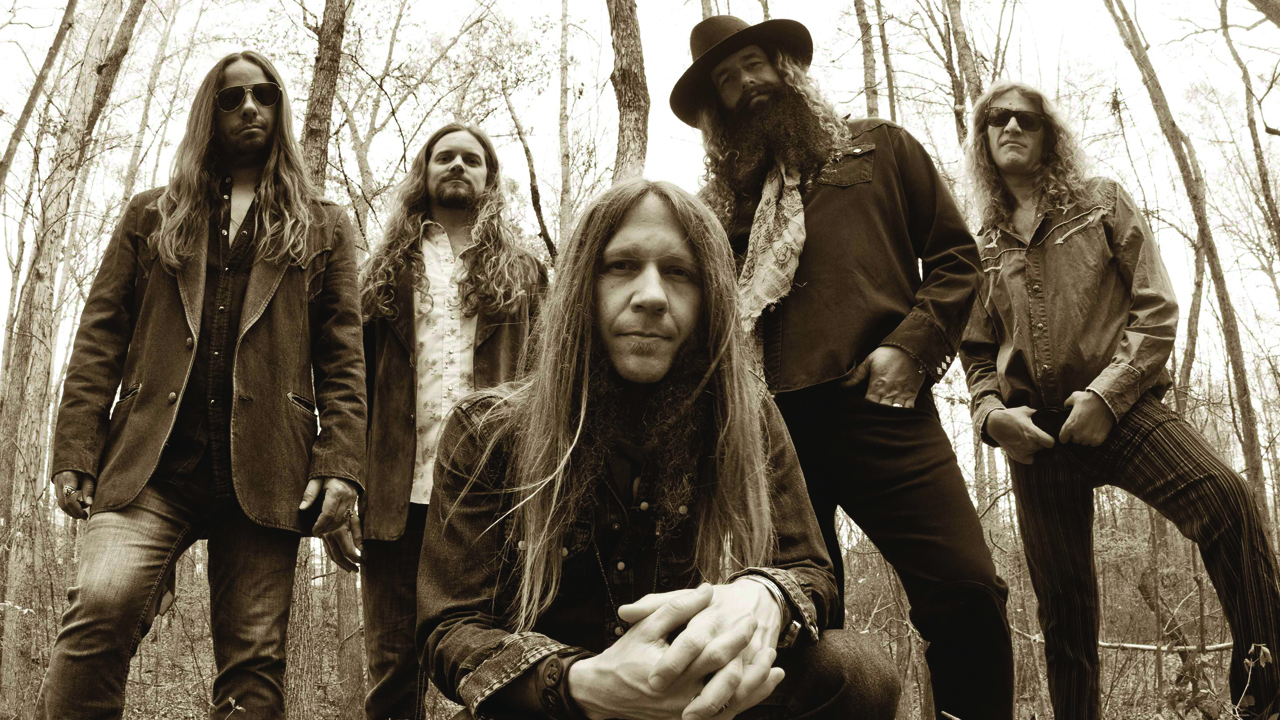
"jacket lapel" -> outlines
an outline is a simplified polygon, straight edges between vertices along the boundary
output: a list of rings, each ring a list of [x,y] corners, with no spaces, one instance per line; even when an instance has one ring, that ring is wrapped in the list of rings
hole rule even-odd
[[[198,338],[202,318],[208,246],[208,228],[206,223],[204,236],[196,245],[195,253],[180,270],[177,276],[178,289],[192,338]]]
[[[493,335],[497,328],[499,323],[494,318],[483,312],[480,312],[477,317],[477,322],[475,340],[473,347],[477,352],[481,345]]]
[[[286,261],[261,259],[253,262],[245,294],[238,338],[243,338],[244,335],[261,316],[277,289],[288,266]]]
[[[395,317],[389,320],[392,329],[412,358],[416,341],[415,322],[415,296],[412,280],[412,268],[406,262],[397,275],[393,301],[396,312]]]

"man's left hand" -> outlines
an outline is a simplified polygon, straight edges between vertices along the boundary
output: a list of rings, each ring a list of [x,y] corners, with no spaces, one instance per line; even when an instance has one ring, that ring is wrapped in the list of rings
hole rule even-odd
[[[1063,443],[1071,443],[1094,447],[1101,445],[1106,439],[1115,424],[1115,419],[1110,409],[1103,399],[1093,391],[1074,391],[1064,405],[1071,409],[1059,435],[1059,441]]]
[[[715,717],[728,705],[741,711],[755,702],[747,704],[759,687],[771,679],[768,673],[749,672],[762,649],[774,652],[783,622],[780,609],[773,596],[759,581],[741,578],[729,584],[713,586],[713,597],[708,607],[694,617],[653,667],[648,681],[655,691],[667,687],[684,675],[701,677],[709,674],[713,676],[701,692],[686,708],[683,715],[684,720]],[[688,590],[648,595],[619,609],[619,617],[628,622],[636,622]],[[724,639],[750,634],[750,641],[732,657],[724,657],[722,651],[737,644]]]
[[[305,510],[313,504],[323,489],[323,498],[322,511],[312,530],[314,536],[320,536],[333,531],[345,524],[354,511],[358,495],[356,484],[346,479],[329,477],[330,478],[312,478],[308,483],[298,510]]]
[[[894,346],[879,346],[855,370],[851,377],[843,383],[844,387],[851,388],[870,378],[866,393],[866,399],[880,404],[912,408],[925,377],[923,369],[910,354]]]

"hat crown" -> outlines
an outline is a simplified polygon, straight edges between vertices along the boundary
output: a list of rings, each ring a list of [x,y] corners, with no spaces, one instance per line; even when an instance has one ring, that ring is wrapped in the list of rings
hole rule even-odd
[[[727,38],[749,27],[748,23],[734,16],[728,15],[719,15],[707,18],[696,25],[691,32],[690,39],[691,54],[694,62],[706,52]]]

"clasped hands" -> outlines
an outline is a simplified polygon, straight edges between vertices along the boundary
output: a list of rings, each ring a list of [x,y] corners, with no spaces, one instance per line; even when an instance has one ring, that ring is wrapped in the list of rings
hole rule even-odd
[[[1087,390],[1073,392],[1064,405],[1071,411],[1057,439],[1035,426],[1030,417],[1034,411],[1028,407],[995,410],[988,415],[986,431],[1006,453],[1010,459],[1021,464],[1032,464],[1036,453],[1041,450],[1053,447],[1056,442],[1077,444],[1093,447],[1101,445],[1106,439],[1115,424],[1115,418],[1105,401],[1095,393]]]
[[[651,594],[619,609],[619,618],[634,625],[613,645],[599,655],[573,663],[568,677],[570,694],[591,720],[614,718],[632,720],[727,720],[767,698],[783,678],[784,670],[772,666],[776,658],[776,643],[784,619],[772,594],[758,581],[741,578],[724,586],[704,584],[695,589]],[[678,635],[668,644],[668,637],[679,629]]]

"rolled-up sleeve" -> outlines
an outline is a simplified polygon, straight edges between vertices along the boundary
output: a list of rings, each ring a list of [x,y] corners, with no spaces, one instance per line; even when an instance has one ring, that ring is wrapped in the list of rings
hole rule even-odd
[[[1127,325],[1110,363],[1087,387],[1105,401],[1117,420],[1121,419],[1144,392],[1155,384],[1173,349],[1178,320],[1178,309],[1175,295],[1152,234],[1127,192],[1117,184],[1111,183],[1115,196],[1112,210],[1104,219],[1108,241],[1120,275],[1130,285],[1131,299]]]

